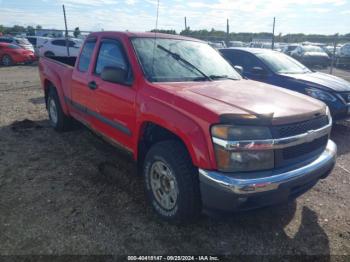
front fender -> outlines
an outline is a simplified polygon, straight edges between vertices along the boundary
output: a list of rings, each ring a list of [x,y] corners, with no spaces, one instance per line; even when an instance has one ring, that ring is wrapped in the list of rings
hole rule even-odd
[[[186,146],[191,157],[194,165],[201,168],[211,169],[215,168],[216,162],[211,156],[213,156],[213,148],[209,130],[211,126],[207,123],[196,122],[190,115],[185,114],[176,108],[160,100],[149,99],[147,102],[140,104],[140,116],[137,122],[138,131],[136,136],[137,138],[137,143],[135,140],[135,152],[137,157],[137,147],[140,136],[142,136],[142,128],[145,122],[150,122],[156,124],[168,130],[180,138]]]

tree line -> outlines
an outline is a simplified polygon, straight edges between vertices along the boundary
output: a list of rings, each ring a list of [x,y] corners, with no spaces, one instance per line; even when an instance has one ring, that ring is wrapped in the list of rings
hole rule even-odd
[[[186,30],[182,30],[179,34],[185,36],[188,36],[204,40],[211,41],[234,41],[251,42],[255,39],[272,39],[272,33],[266,32],[255,33],[247,32],[232,32],[228,34],[224,31],[217,30],[213,29],[209,30],[204,29],[202,30],[192,30],[188,27]],[[350,42],[350,33],[342,35],[332,35],[310,34],[305,34],[301,33],[295,34],[288,34],[282,35],[281,33],[275,36],[275,42],[295,43],[302,42],[307,42],[328,43],[328,44],[332,43],[336,40],[338,42]],[[155,32],[171,34],[178,34],[175,30],[166,30],[158,29],[151,32]]]
[[[189,36],[200,39],[210,41],[234,41],[251,42],[255,39],[272,39],[272,33],[266,32],[255,33],[247,32],[232,32],[228,34],[224,31],[216,30],[214,28],[210,30],[205,29],[201,30],[191,30],[189,26],[187,29],[177,33],[176,30],[167,30],[161,29],[155,30],[151,30],[151,32],[156,32],[171,34],[177,34],[185,36]],[[275,42],[281,42],[292,43],[303,42],[310,41],[308,42],[327,43],[332,43],[336,40],[338,42],[350,42],[350,33],[342,35],[332,35],[310,34],[304,34],[300,33],[298,34],[287,34],[283,35],[281,34],[275,35]],[[43,29],[41,25],[37,25],[36,27],[30,26],[25,27],[19,25],[15,25],[11,27],[6,27],[0,24],[0,31],[3,35],[10,34],[14,35],[22,33],[25,33],[29,36],[35,35],[35,30],[39,30]],[[76,27],[72,34],[77,38],[81,33],[79,27]]]
[[[28,36],[34,36],[35,34],[35,30],[41,30],[43,29],[41,25],[37,25],[36,27],[31,26],[23,27],[25,26],[15,25],[11,27],[6,27],[2,25],[0,25],[0,35],[14,35],[21,34],[25,33]],[[82,34],[79,28],[80,27],[76,27],[73,32],[73,34],[76,38],[77,37]]]

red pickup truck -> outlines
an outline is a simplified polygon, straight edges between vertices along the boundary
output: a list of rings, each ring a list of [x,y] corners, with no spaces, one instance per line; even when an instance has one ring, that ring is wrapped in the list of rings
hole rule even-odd
[[[170,222],[185,223],[198,217],[203,210],[228,211],[245,210],[275,204],[299,196],[329,174],[334,166],[337,148],[329,138],[332,122],[328,109],[323,103],[298,93],[242,78],[216,51],[205,43],[195,39],[163,34],[120,32],[101,32],[89,34],[78,57],[59,57],[41,58],[39,64],[40,75],[51,125],[58,131],[68,130],[71,118],[76,119],[112,143],[129,151],[138,163],[145,182],[146,193],[152,207],[159,216]]]

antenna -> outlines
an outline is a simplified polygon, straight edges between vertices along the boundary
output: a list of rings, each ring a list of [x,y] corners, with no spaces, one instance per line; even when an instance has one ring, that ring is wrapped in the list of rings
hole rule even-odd
[[[152,67],[152,76],[154,72],[154,68],[155,52],[157,38],[158,24],[159,14],[159,10],[160,0],[157,0],[157,9],[156,20],[154,36],[154,43],[153,50]]]

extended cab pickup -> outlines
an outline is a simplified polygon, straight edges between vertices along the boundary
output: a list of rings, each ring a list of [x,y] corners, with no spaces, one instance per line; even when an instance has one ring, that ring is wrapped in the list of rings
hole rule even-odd
[[[229,211],[250,209],[274,204],[299,196],[329,174],[334,166],[337,148],[329,138],[332,122],[328,108],[321,102],[301,94],[242,78],[214,49],[199,40],[164,34],[120,32],[101,32],[89,34],[78,58],[66,57],[41,58],[39,64],[40,75],[51,125],[58,131],[68,130],[71,118],[78,120],[111,142],[129,151],[137,162],[144,177],[147,196],[155,212],[164,219],[171,222],[187,222],[197,217],[204,210]]]

